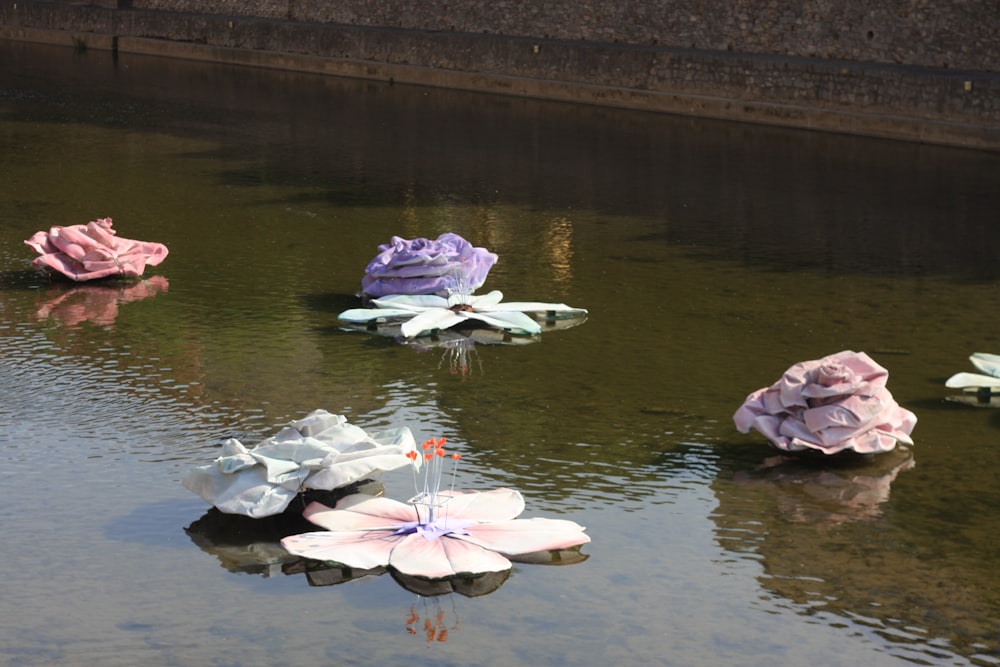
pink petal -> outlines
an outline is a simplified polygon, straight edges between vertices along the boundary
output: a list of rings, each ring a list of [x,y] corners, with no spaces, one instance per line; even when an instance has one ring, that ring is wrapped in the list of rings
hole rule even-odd
[[[735,413],[733,417],[737,430],[743,433],[749,433],[753,425],[754,420],[763,412],[763,395],[766,389],[760,389],[753,392],[747,396],[743,404]]]
[[[384,529],[394,529],[402,523],[416,521],[418,517],[415,507],[391,499],[361,494],[355,494],[341,499],[334,510],[317,502],[311,503],[302,514],[306,519],[319,526],[331,531],[364,531]]]
[[[482,492],[473,491],[469,492],[449,491],[440,492],[440,496],[449,496],[450,500],[445,504],[440,512],[441,516],[446,516],[471,520],[479,522],[501,521],[515,518],[525,509],[525,503],[523,497],[518,491],[505,488],[500,488]]]
[[[281,540],[282,546],[292,554],[321,561],[332,561],[351,567],[363,569],[371,569],[388,564],[393,550],[404,538],[386,531],[338,533],[332,532],[313,532],[289,536]]]
[[[590,537],[584,533],[585,528],[569,520],[533,518],[478,524],[466,527],[467,535],[453,535],[456,539],[476,544],[486,549],[510,555],[514,555],[572,547],[590,542]]]
[[[35,266],[44,266],[60,272],[76,281],[81,281],[104,277],[111,275],[140,276],[147,265],[158,265],[168,254],[167,247],[159,243],[138,241],[117,237],[112,227],[112,219],[106,218],[83,225],[54,226],[47,232],[38,232],[24,242],[43,256],[35,259]]]
[[[428,540],[418,534],[410,534],[393,551],[388,564],[404,574],[434,578],[443,578],[462,573],[471,573],[500,572],[512,568],[510,561],[501,555],[465,541],[456,540],[451,536]]]

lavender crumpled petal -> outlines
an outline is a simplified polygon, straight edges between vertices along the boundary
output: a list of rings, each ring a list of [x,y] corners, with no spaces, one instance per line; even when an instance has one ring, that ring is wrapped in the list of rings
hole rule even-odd
[[[844,351],[818,360],[798,363],[789,368],[778,381],[769,387],[752,392],[732,417],[738,430],[744,433],[756,430],[763,435],[778,449],[793,452],[812,450],[828,454],[849,450],[861,453],[875,453],[893,450],[899,442],[913,444],[910,435],[916,423],[916,415],[898,405],[886,387],[888,371],[862,352]]]
[[[483,285],[492,266],[496,263],[498,256],[484,248],[474,246],[458,234],[449,232],[440,235],[435,241],[424,238],[406,239],[393,235],[390,243],[379,245],[379,253],[368,263],[362,282],[362,291],[366,296],[375,298],[397,294],[409,295],[424,294],[435,294],[446,296],[450,291],[471,293]]]
[[[140,241],[118,237],[112,227],[112,218],[102,218],[84,225],[54,226],[47,231],[38,231],[24,242],[40,255],[33,262],[35,266],[56,271],[75,281],[86,281],[116,275],[127,277],[137,277],[142,275],[147,265],[157,265],[165,259],[168,253],[166,246],[160,243]]]

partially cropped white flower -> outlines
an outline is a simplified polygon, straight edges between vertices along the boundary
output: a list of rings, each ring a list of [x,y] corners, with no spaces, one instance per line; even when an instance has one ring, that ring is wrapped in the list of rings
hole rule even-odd
[[[977,373],[961,372],[950,377],[946,382],[946,386],[950,388],[958,388],[969,391],[975,391],[981,389],[1000,391],[1000,355],[984,353],[975,353],[970,356],[970,361],[982,374]]]
[[[338,317],[342,321],[355,324],[360,323],[402,321],[401,332],[404,337],[410,338],[474,322],[523,336],[541,333],[540,319],[580,317],[588,313],[585,309],[575,308],[559,303],[529,302],[502,302],[503,294],[496,290],[479,296],[467,294],[454,294],[447,298],[434,295],[392,295],[376,299],[371,302],[374,307],[350,309],[341,313]]]

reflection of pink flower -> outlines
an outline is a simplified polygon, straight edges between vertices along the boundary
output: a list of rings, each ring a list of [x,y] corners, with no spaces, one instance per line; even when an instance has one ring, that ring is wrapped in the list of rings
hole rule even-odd
[[[909,435],[916,424],[915,414],[899,406],[885,387],[889,373],[863,352],[844,351],[818,360],[803,362],[790,367],[778,382],[750,394],[734,415],[735,426],[744,434],[755,428],[779,449],[794,452],[812,450],[828,454],[850,449],[860,453],[891,451],[899,441],[912,445]]]
[[[316,502],[308,506],[303,516],[329,531],[307,533],[284,538],[281,543],[290,553],[311,559],[336,562],[349,567],[367,569],[388,565],[404,574],[433,578],[449,577],[461,573],[473,574],[508,570],[513,566],[506,557],[546,550],[563,549],[590,542],[583,527],[571,521],[545,518],[515,519],[525,507],[522,495],[514,490],[501,488],[485,492],[439,491],[426,506],[419,502],[405,503],[382,497],[354,495],[342,499],[333,510]]]
[[[34,261],[35,266],[52,269],[76,281],[83,281],[117,275],[128,277],[142,276],[146,265],[158,265],[168,254],[167,246],[157,243],[129,240],[117,236],[112,227],[112,218],[104,218],[83,225],[53,226],[48,232],[38,231],[24,243],[40,254]]]
[[[436,294],[440,296],[447,296],[452,293],[465,293],[470,294],[483,285],[491,268],[499,257],[484,248],[476,247],[455,233],[443,233],[434,241],[422,237],[409,240],[393,235],[390,243],[379,246],[380,253],[368,264],[362,283],[362,291],[367,296],[376,298],[391,295],[417,295]]]
[[[47,301],[38,307],[36,315],[39,319],[52,318],[68,326],[74,326],[86,320],[101,326],[112,326],[116,320],[119,305],[148,298],[168,289],[169,283],[164,276],[152,276],[149,278],[127,286],[102,284],[86,285],[74,285],[58,296]]]

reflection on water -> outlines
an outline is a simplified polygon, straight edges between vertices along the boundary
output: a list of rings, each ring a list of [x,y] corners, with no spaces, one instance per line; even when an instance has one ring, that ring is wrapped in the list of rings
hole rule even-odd
[[[110,327],[114,324],[120,305],[148,298],[168,289],[170,283],[164,276],[153,276],[138,282],[128,283],[108,282],[73,286],[68,288],[49,290],[43,297],[36,311],[36,317],[40,319],[51,318],[65,326],[76,326],[86,321],[99,326]]]
[[[817,461],[789,455],[775,455],[767,458],[753,470],[737,471],[733,481],[740,485],[757,486],[774,495],[779,512],[789,520],[817,525],[834,525],[849,521],[876,519],[882,512],[881,506],[889,500],[891,486],[900,472],[911,468],[915,465],[912,452],[907,448],[900,446],[890,452],[872,457],[847,457],[847,461]]]
[[[714,515],[719,543],[741,557],[759,560],[763,570],[759,580],[764,588],[793,603],[799,614],[838,626],[846,621],[871,629],[890,643],[890,652],[920,663],[972,654],[989,665],[998,647],[985,631],[994,613],[991,593],[966,588],[956,570],[934,557],[922,556],[899,525],[900,519],[890,504],[890,488],[900,473],[914,468],[913,453],[901,448],[882,455],[855,457],[833,463],[776,455],[749,469],[736,470],[730,479],[720,476],[713,484],[720,502]]]
[[[990,154],[291,74],[91,53],[0,43],[0,403],[5,559],[19,578],[1,597],[0,660],[16,664],[323,664],[356,660],[386,665],[464,663],[473,650],[482,665],[817,664],[1000,664],[996,534],[1000,531],[998,413],[949,402],[943,381],[974,350],[1000,349],[1000,295],[997,266],[1000,157]],[[405,588],[390,579],[294,561],[274,546],[287,526],[235,526],[210,514],[178,484],[186,470],[209,459],[226,437],[255,441],[317,406],[373,430],[408,425],[419,439],[443,436],[463,455],[463,488],[517,487],[535,512],[577,520],[594,539],[578,568],[517,568],[488,596]],[[335,316],[354,305],[365,263],[385,237],[433,237],[450,230],[501,255],[488,282],[511,298],[580,303],[589,310],[586,326],[529,339],[474,341],[484,333],[461,332],[401,345],[381,332],[345,331]],[[864,350],[890,371],[895,399],[919,416],[914,448],[873,460],[821,465],[777,458],[757,439],[736,435],[730,416],[749,391],[794,363],[844,349]],[[128,219],[135,235],[164,241],[172,259],[139,284],[66,288],[33,270],[22,240],[39,227],[87,217],[94,209]]]

